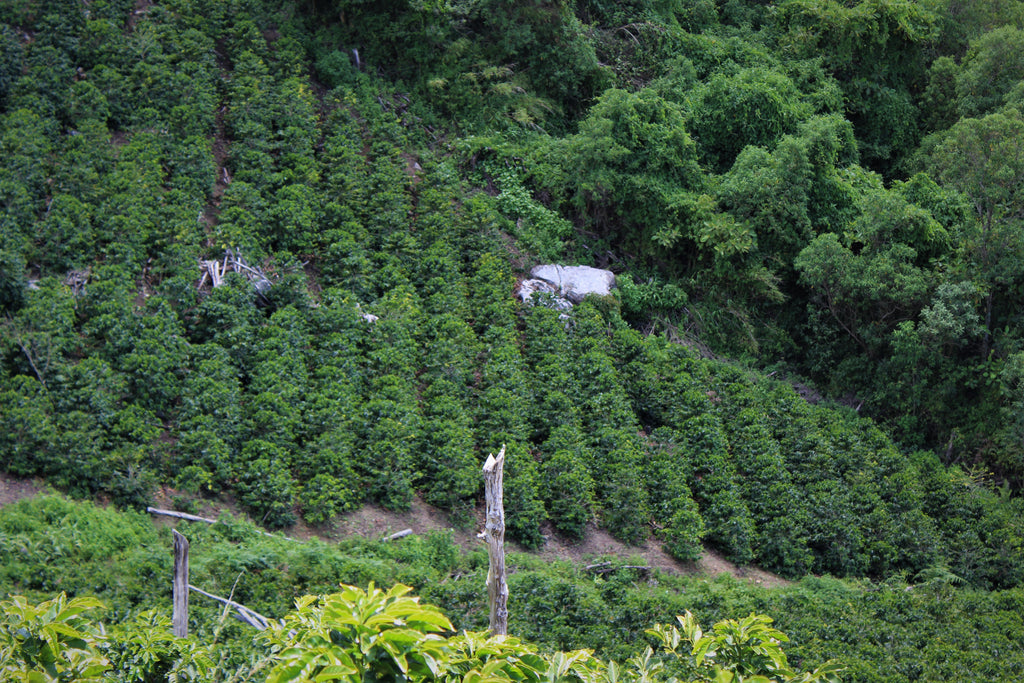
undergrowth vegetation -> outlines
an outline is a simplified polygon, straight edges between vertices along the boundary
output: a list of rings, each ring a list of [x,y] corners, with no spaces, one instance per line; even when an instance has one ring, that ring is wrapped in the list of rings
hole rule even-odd
[[[509,631],[546,656],[558,650],[590,649],[601,659],[624,662],[656,642],[645,630],[690,612],[697,622],[708,625],[754,613],[774,615],[773,626],[790,638],[782,645],[790,667],[808,672],[836,658],[844,665],[843,680],[885,681],[998,679],[1021,665],[1024,599],[1020,589],[985,591],[963,587],[949,571],[937,568],[914,577],[895,575],[883,583],[851,582],[812,576],[790,585],[766,589],[726,575],[715,578],[649,573],[610,562],[611,571],[594,572],[567,562],[544,562],[529,554],[510,554]],[[142,515],[49,496],[21,502],[0,510],[0,591],[23,597],[30,606],[59,594],[95,596],[104,606],[87,614],[92,622],[109,624],[105,658],[125,662],[132,639],[148,633],[150,651],[164,651],[147,666],[170,667],[203,643],[214,669],[241,670],[260,658],[267,644],[254,644],[255,629],[225,615],[222,605],[193,593],[190,603],[190,641],[161,640],[169,631],[173,546],[169,527],[156,527]],[[427,603],[437,605],[451,623],[449,632],[487,629],[486,578],[488,557],[483,547],[467,553],[454,545],[450,532],[439,531],[391,542],[354,538],[336,544],[263,536],[253,525],[225,516],[214,525],[182,523],[177,528],[190,539],[190,583],[207,592],[228,596],[271,619],[284,619],[304,596],[337,594],[339,585],[409,585]],[[134,676],[126,663],[115,680],[155,680]],[[675,671],[676,676],[695,675],[692,669]]]

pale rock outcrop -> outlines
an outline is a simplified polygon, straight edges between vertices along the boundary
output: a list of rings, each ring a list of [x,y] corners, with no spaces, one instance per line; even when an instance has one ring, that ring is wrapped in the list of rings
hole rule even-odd
[[[538,265],[531,270],[532,277],[549,283],[554,287],[558,294],[574,303],[579,303],[589,294],[608,296],[615,284],[615,276],[611,271],[584,266]]]
[[[572,310],[572,303],[563,297],[559,296],[554,286],[550,283],[544,280],[538,279],[530,279],[522,282],[517,292],[518,297],[525,303],[534,303],[534,294],[545,294],[551,296],[547,300],[548,305],[553,308],[560,311]]]
[[[574,303],[579,303],[589,294],[604,296],[610,295],[615,279],[614,274],[609,271],[583,266],[540,265],[532,269],[531,273],[533,277],[522,282],[517,291],[517,296],[525,303],[532,304],[536,302],[562,312],[559,317],[568,320]]]

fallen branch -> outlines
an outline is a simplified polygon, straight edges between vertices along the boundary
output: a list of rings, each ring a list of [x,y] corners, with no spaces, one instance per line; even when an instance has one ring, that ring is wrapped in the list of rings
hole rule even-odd
[[[239,255],[232,263],[237,272],[245,271],[262,279],[267,279],[262,271],[247,265]]]
[[[212,519],[186,513],[162,509],[151,507],[147,507],[147,512],[151,514],[171,517],[188,521],[200,522],[208,524],[217,524],[219,520]],[[253,529],[256,533],[270,537],[275,538],[298,542],[298,540],[287,536],[269,533],[258,529]]]
[[[85,286],[88,282],[90,275],[90,269],[86,269],[77,271],[70,271],[66,276],[64,282],[65,286],[72,288],[73,295],[77,297],[84,291]]]
[[[11,336],[26,358],[31,368],[37,379],[44,388],[46,387],[45,375],[50,361],[47,353],[46,364],[42,370],[36,364],[32,351],[26,343],[21,330],[17,327],[11,315],[7,313],[0,325],[5,332]],[[27,343],[31,344],[31,340]]]
[[[632,565],[627,565],[613,566],[611,562],[605,562],[586,566],[584,571],[590,571],[597,574],[606,574],[621,570],[636,570],[644,574],[648,574],[652,571],[652,566]]]
[[[235,609],[240,619],[244,622],[260,630],[265,630],[269,627],[271,620],[263,615],[241,604],[229,599],[202,590],[189,583],[188,588],[192,591],[204,596],[215,600]]]
[[[15,340],[17,345],[21,350],[27,359],[30,366],[41,385],[45,388],[47,387],[44,375],[39,369],[34,361],[32,354],[28,347],[24,344],[19,336]]]
[[[384,538],[383,541],[389,541],[398,539],[413,534],[413,531],[410,527],[401,531],[392,534]]]
[[[203,275],[195,288],[200,289],[206,284],[208,276],[214,288],[220,287],[224,282],[224,278],[227,273],[232,271],[243,275],[252,283],[261,297],[265,296],[272,286],[272,282],[261,268],[249,265],[245,260],[241,252],[228,248],[222,262],[217,260],[201,260],[199,265]]]

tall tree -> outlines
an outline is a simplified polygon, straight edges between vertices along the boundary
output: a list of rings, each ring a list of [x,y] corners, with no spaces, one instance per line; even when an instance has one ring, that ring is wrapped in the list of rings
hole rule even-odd
[[[926,141],[920,161],[921,165],[942,183],[961,191],[971,202],[976,220],[969,226],[964,245],[966,268],[986,293],[984,322],[986,329],[982,356],[987,358],[993,333],[1000,323],[999,315],[1002,305],[1008,313],[1024,280],[1024,149],[1024,120],[1018,110],[1008,109],[977,119],[963,119],[948,130]]]

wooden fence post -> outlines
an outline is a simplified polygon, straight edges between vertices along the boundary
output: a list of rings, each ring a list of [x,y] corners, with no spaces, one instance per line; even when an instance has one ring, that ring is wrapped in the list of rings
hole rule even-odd
[[[173,598],[172,631],[175,637],[183,638],[188,636],[188,619],[189,575],[188,559],[189,541],[176,530],[173,530],[174,546],[174,572],[172,594]]]
[[[490,628],[492,635],[507,635],[507,627],[508,613],[507,609],[508,591],[505,566],[504,545],[503,472],[505,449],[504,444],[497,457],[490,453],[483,467],[485,482],[486,510],[485,531],[481,535],[488,545],[489,559],[489,569],[486,582],[488,597]]]

